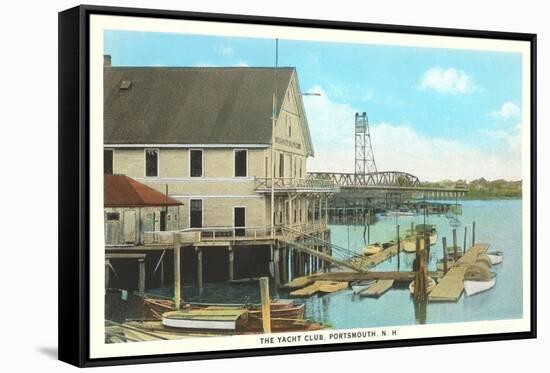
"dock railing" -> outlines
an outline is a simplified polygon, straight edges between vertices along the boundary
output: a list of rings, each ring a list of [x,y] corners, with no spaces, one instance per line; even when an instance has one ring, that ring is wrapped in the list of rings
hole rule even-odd
[[[220,227],[185,228],[185,229],[174,231],[149,231],[143,232],[143,244],[148,245],[169,245],[174,243],[174,237],[177,235],[181,244],[190,244],[202,242],[220,242],[246,240],[262,240],[271,239],[271,226],[232,227],[222,226]],[[320,220],[292,226],[291,229],[301,235],[307,235],[313,233],[322,231],[327,229],[327,224],[326,220]],[[275,237],[282,237],[285,226],[275,226]]]
[[[272,181],[273,179],[273,187],[277,189],[336,189],[337,185],[331,180],[327,180],[307,178],[306,179],[300,178],[296,178],[281,177],[277,178],[255,178],[255,189],[271,189]]]

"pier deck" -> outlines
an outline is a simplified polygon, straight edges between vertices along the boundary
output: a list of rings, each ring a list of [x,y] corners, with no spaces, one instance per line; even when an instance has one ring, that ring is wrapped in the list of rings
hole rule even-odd
[[[446,275],[443,276],[429,295],[429,301],[434,302],[456,302],[459,300],[464,288],[463,284],[464,274],[468,266],[475,263],[479,255],[485,253],[490,245],[484,244],[476,244],[469,249],[449,270]]]
[[[395,282],[402,282],[409,283],[414,279],[415,273],[411,271],[404,271],[400,272],[394,271],[373,271],[369,272],[341,272],[319,273],[307,276],[299,277],[281,287],[289,289],[291,290],[303,288],[312,284],[316,281],[328,281],[347,282],[363,280],[392,280]],[[428,275],[433,278],[439,278],[443,276],[443,272],[429,272]]]
[[[362,297],[372,297],[377,298],[381,296],[387,292],[387,291],[393,287],[394,281],[393,279],[387,279],[385,280],[379,280],[374,284],[368,287],[367,289],[360,293],[361,298]]]

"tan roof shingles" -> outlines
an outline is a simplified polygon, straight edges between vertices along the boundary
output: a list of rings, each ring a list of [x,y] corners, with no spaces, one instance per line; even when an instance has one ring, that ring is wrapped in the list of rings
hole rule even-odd
[[[264,68],[242,67],[219,68],[185,67],[105,67],[104,72],[105,101],[104,122],[104,140],[107,144],[271,144],[271,135],[272,95],[276,78],[279,110],[295,68]],[[130,89],[119,89],[123,80],[131,81]]]

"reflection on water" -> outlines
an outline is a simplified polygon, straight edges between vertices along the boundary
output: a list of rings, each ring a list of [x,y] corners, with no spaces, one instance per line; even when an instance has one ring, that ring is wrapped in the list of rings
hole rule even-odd
[[[429,271],[436,270],[436,261],[442,257],[441,237],[447,237],[447,242],[452,242],[452,228],[457,227],[459,246],[463,246],[464,225],[468,227],[468,246],[471,242],[471,222],[476,221],[476,242],[490,243],[490,250],[504,251],[504,263],[492,267],[497,276],[497,284],[492,290],[469,297],[463,295],[458,303],[415,303],[406,286],[394,288],[378,299],[360,297],[352,293],[351,289],[324,296],[315,296],[302,300],[306,305],[306,318],[328,323],[334,328],[378,327],[417,324],[430,324],[469,321],[522,318],[522,262],[521,200],[505,200],[501,201],[463,201],[463,215],[454,220],[443,216],[430,216],[426,223],[436,225],[438,232],[438,243],[430,248]],[[255,283],[233,285],[225,284],[205,284],[204,291],[201,295],[195,286],[183,286],[182,293],[184,300],[191,302],[224,303],[260,303],[259,285]],[[365,245],[363,236],[364,226],[331,226],[331,236],[334,243],[358,252]],[[139,301],[121,300],[119,295],[111,295],[107,315],[117,322],[125,318],[139,318]],[[377,223],[370,227],[370,242],[383,242],[395,238],[396,217],[381,217]],[[411,270],[414,254],[401,253],[399,260],[396,256],[375,268],[380,271]],[[421,224],[424,219],[421,215],[397,218],[402,232],[410,227],[410,223]],[[149,292],[168,297],[172,297],[172,289],[150,289]],[[287,298],[289,293],[271,288],[270,293],[273,298]]]

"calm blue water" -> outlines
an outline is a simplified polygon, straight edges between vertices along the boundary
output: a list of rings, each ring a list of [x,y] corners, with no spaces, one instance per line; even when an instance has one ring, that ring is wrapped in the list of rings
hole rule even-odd
[[[493,271],[497,273],[497,285],[488,291],[469,297],[463,295],[458,303],[428,303],[425,314],[416,314],[414,304],[407,288],[393,289],[378,299],[360,298],[348,290],[320,297],[316,296],[300,300],[306,303],[306,317],[312,319],[330,324],[334,328],[378,327],[415,324],[420,322],[433,323],[442,323],[522,318],[522,311],[521,200],[491,200],[489,201],[463,201],[463,214],[457,217],[461,224],[457,228],[457,241],[459,246],[463,246],[464,225],[468,227],[467,246],[471,246],[471,234],[472,222],[476,221],[476,242],[490,243],[490,250],[499,250],[504,252],[504,263],[493,266]],[[257,283],[239,285],[217,284],[206,284],[203,293],[199,294],[195,286],[184,285],[182,291],[184,299],[191,302],[248,303],[257,303],[261,300]],[[331,238],[333,243],[359,252],[364,245],[363,232],[364,228],[360,226],[331,226]],[[435,270],[437,260],[442,257],[441,237],[447,237],[448,245],[452,245],[452,228],[446,216],[429,216],[425,223],[435,224],[438,231],[438,243],[431,247],[429,269]],[[378,221],[370,229],[370,242],[384,242],[394,238],[396,234],[396,217],[379,217]],[[399,217],[397,221],[401,228],[402,232],[410,227],[410,223],[420,224],[424,222],[424,216]],[[411,270],[413,254],[401,253],[400,270]],[[397,270],[397,256],[378,266],[375,270]],[[135,311],[133,316],[125,305],[125,310],[119,317],[140,317],[140,308],[129,307]],[[168,296],[172,295],[172,289],[150,289],[151,292]],[[279,292],[272,288],[271,293],[273,298],[287,298],[289,293]]]
[[[425,317],[427,323],[440,323],[521,318],[522,311],[521,200],[491,200],[489,201],[463,201],[463,215],[458,217],[462,225],[456,227],[458,246],[463,246],[464,225],[468,227],[467,246],[471,245],[471,234],[472,222],[476,221],[476,242],[490,243],[490,250],[499,250],[504,252],[504,263],[492,267],[497,276],[497,284],[492,290],[469,297],[462,296],[458,303],[428,303]],[[413,324],[417,322],[413,301],[407,289],[393,289],[378,299],[362,298],[352,295],[351,290],[320,297],[314,297],[306,300],[306,310],[308,317],[327,322],[336,328],[373,327]],[[348,247],[358,252],[364,246],[363,227],[345,226],[332,226],[331,230],[333,243]],[[438,259],[442,258],[442,250],[441,237],[447,236],[448,245],[452,245],[452,228],[446,216],[429,216],[426,222],[437,226],[438,234],[438,243],[430,248],[430,270],[434,270]],[[370,229],[371,242],[389,240],[396,236],[396,217],[380,217],[378,222]],[[423,223],[424,216],[398,217],[399,229],[407,229],[412,221],[417,224]],[[400,260],[401,270],[411,270],[413,254],[402,253]],[[376,270],[397,270],[397,256],[378,266]]]

